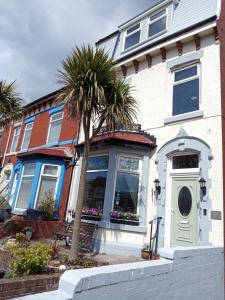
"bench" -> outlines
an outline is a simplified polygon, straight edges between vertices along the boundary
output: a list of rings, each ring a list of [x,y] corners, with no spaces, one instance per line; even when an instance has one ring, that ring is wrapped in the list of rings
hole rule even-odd
[[[96,231],[98,227],[98,225],[94,223],[83,222],[81,221],[80,231],[79,246],[79,250],[85,252],[92,252],[93,250],[93,238]],[[55,241],[55,243],[59,240],[65,240],[66,247],[70,247],[72,243],[73,221],[69,222],[59,222],[57,225],[56,230],[53,236]]]

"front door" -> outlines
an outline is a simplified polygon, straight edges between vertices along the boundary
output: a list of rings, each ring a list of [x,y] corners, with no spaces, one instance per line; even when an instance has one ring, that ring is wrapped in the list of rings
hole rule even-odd
[[[171,246],[193,246],[197,244],[197,228],[198,224],[197,220],[199,199],[198,186],[198,178],[177,178],[173,177],[172,180],[172,190],[171,213]]]

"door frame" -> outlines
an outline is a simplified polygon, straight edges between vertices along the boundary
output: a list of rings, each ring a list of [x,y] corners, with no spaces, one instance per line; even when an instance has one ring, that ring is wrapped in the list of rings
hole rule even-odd
[[[171,248],[171,229],[172,231],[171,224],[171,219],[172,197],[172,186],[173,178],[181,178],[190,177],[196,180],[200,178],[200,168],[180,169],[172,169],[172,160],[173,156],[177,156],[177,154],[176,153],[169,157],[168,156],[167,165],[167,170],[166,191],[165,212],[165,226],[164,243],[165,247]],[[198,232],[199,226],[199,218],[197,217],[196,223],[197,228],[197,232]],[[193,154],[193,152],[189,152],[185,153],[184,152],[180,155]],[[199,216],[198,212],[197,211],[197,216]],[[200,203],[200,199],[199,197],[199,201]],[[198,238],[197,241],[198,243]]]

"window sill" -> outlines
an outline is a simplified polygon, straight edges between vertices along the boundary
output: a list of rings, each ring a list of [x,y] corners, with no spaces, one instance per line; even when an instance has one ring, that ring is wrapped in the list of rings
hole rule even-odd
[[[97,223],[99,228],[115,230],[120,230],[129,232],[146,233],[147,233],[147,227],[142,225],[134,226],[135,225],[120,224],[112,223],[109,221],[98,221],[84,220],[84,222],[91,223]]]
[[[193,111],[195,112],[191,112],[187,113],[174,116],[170,117],[164,119],[164,123],[165,125],[168,124],[181,121],[190,119],[199,118],[204,116],[203,111]]]

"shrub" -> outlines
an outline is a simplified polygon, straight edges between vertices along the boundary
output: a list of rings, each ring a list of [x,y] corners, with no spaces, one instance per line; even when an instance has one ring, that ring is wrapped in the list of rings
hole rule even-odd
[[[42,244],[38,244],[25,248],[15,248],[17,247],[12,248],[13,260],[11,264],[10,263],[10,268],[14,276],[22,276],[33,275],[42,273],[44,267],[51,256],[51,248]]]
[[[20,232],[18,233],[16,233],[16,241],[20,243],[24,243],[26,238],[24,233]]]
[[[44,197],[41,201],[38,207],[38,210],[45,213],[46,220],[50,220],[52,219],[55,205],[55,201],[53,195],[51,191],[47,191],[49,192],[46,192]]]

